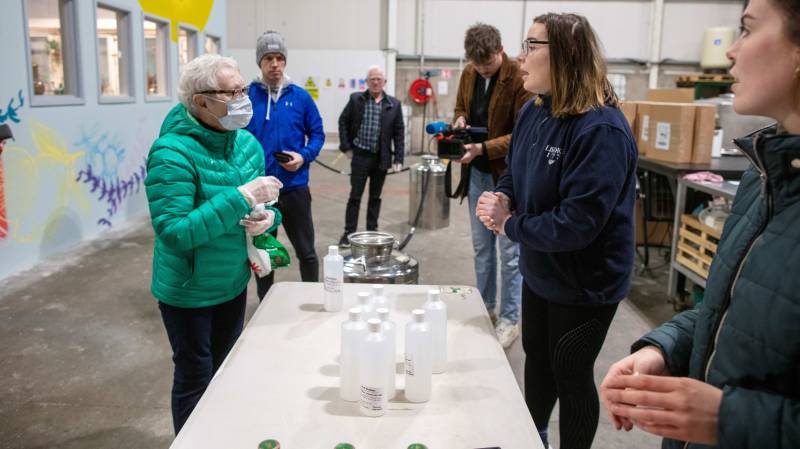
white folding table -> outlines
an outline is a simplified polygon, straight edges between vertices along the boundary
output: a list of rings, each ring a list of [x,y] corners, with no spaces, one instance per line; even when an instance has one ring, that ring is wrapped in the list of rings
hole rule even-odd
[[[406,285],[385,285],[386,294],[395,304],[391,317],[398,327],[397,397],[391,401],[384,416],[374,418],[361,415],[358,404],[344,401],[339,396],[338,359],[341,323],[347,318],[347,308],[355,304],[356,292],[371,288],[363,284],[344,284],[345,306],[341,312],[331,313],[322,310],[322,283],[276,283],[257,310],[171,447],[175,449],[256,449],[261,441],[271,439],[279,441],[282,449],[332,449],[337,443],[349,442],[357,449],[406,449],[411,443],[423,443],[430,449],[469,449],[491,447],[506,449],[541,449],[542,444],[503,350],[495,338],[487,312],[476,288]],[[411,318],[411,310],[422,306],[429,288],[440,289],[448,310],[448,363],[446,373],[434,375],[431,401],[419,404],[409,403],[403,396],[402,353],[405,325]]]

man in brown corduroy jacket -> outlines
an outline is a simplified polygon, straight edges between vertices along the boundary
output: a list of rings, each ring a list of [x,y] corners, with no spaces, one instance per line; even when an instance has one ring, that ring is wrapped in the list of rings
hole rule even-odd
[[[505,161],[517,112],[531,98],[531,94],[524,89],[518,63],[507,56],[503,50],[499,31],[491,25],[478,23],[468,29],[465,36],[465,51],[468,62],[460,77],[453,127],[486,127],[488,131],[488,140],[482,143],[465,145],[465,153],[461,161],[461,182],[455,194],[468,197],[477,285],[492,320],[496,325],[496,334],[503,347],[508,348],[519,335],[520,296],[522,279],[518,269],[519,247],[504,236],[496,236],[478,221],[474,213],[478,198],[483,191],[493,191],[495,183],[506,168]],[[496,281],[497,259],[495,248],[499,242],[501,277],[501,305],[498,321],[496,311]]]

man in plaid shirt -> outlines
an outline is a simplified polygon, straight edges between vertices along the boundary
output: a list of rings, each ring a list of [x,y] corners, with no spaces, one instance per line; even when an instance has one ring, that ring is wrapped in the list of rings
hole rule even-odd
[[[352,94],[339,119],[340,149],[345,152],[352,152],[350,184],[351,188],[345,215],[345,231],[339,242],[340,246],[349,246],[348,235],[356,231],[360,204],[367,180],[370,179],[366,226],[367,230],[377,230],[381,199],[381,193],[387,171],[392,166],[395,172],[402,169],[404,150],[404,125],[400,103],[396,98],[388,95],[383,91],[386,81],[383,70],[378,66],[373,66],[368,69],[367,76],[368,89],[364,92],[357,92]]]

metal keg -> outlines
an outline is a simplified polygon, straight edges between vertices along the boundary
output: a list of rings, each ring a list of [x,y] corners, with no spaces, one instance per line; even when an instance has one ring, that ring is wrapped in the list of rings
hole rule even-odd
[[[418,284],[419,267],[416,260],[396,249],[397,242],[394,236],[388,233],[375,231],[355,232],[348,236],[350,243],[350,248],[341,250],[344,261],[344,281],[349,283]]]
[[[439,229],[449,226],[449,210],[450,202],[445,190],[445,180],[446,166],[442,164],[437,156],[431,155],[423,155],[421,162],[413,165],[410,170],[409,218],[408,223],[421,229]],[[419,219],[415,225],[414,221],[419,211]],[[422,200],[422,210],[418,211]]]

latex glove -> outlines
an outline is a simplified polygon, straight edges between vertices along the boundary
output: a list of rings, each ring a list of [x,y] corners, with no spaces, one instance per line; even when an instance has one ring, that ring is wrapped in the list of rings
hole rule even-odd
[[[613,388],[613,379],[622,375],[631,375],[635,373],[650,375],[669,375],[661,350],[654,346],[646,346],[634,353],[618,361],[611,366],[600,386],[600,398],[603,405],[617,430],[623,428],[627,431],[632,430],[633,424],[628,418],[615,415],[612,411],[614,403],[609,397],[609,393]]]
[[[281,166],[288,171],[295,172],[301,168],[304,162],[304,158],[299,153],[292,151],[283,151],[289,154],[294,158],[290,161],[285,163],[280,163]]]
[[[246,215],[244,219],[240,220],[239,224],[245,227],[246,234],[252,236],[260,235],[267,231],[274,224],[275,214],[273,210],[262,210]]]
[[[396,173],[400,172],[402,170],[403,166],[403,164],[398,162],[394,162],[396,163],[393,163],[393,171]]]
[[[500,235],[505,235],[504,228],[505,223],[511,215],[510,208],[510,201],[507,196],[501,193],[487,192],[482,193],[479,198],[475,213],[478,219],[490,230]]]
[[[627,418],[644,431],[668,438],[714,446],[719,442],[719,411],[723,392],[719,388],[698,380],[686,377],[681,378],[649,375],[635,373],[631,375],[621,375],[613,377],[608,383],[606,396],[612,404],[610,410],[614,415]]]
[[[465,144],[464,147],[465,152],[459,162],[463,164],[466,164],[470,162],[476,157],[483,154],[483,144],[478,144],[473,143],[469,144]]]
[[[272,176],[260,176],[237,188],[248,202],[251,208],[260,203],[267,203],[276,200],[283,185],[280,180]]]

